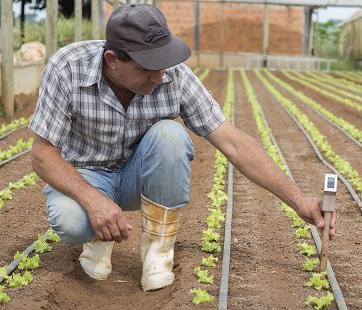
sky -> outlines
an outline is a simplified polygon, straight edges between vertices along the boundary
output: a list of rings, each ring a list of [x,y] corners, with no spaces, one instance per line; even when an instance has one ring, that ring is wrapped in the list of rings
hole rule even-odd
[[[321,8],[318,10],[319,20],[321,22],[326,22],[329,20],[333,19],[342,20],[346,20],[354,14],[358,9],[362,9],[362,8],[357,8],[333,7],[330,7],[326,8]]]

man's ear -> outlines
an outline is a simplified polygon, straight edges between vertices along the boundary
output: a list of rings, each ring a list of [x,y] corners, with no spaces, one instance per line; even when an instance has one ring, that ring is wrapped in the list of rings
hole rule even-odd
[[[117,60],[118,60],[117,56],[114,51],[110,50],[108,50],[104,52],[104,58],[106,62],[107,65],[113,70],[115,70],[117,67]]]

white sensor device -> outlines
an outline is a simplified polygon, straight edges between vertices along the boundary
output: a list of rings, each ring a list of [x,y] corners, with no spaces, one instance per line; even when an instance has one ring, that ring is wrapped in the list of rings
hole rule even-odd
[[[337,183],[338,179],[337,175],[333,174],[325,174],[324,189],[325,192],[334,192],[334,194],[337,190]]]

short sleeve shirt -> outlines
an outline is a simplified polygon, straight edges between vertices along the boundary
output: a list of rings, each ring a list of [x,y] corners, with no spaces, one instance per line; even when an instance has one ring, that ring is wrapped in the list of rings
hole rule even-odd
[[[86,41],[71,44],[61,49],[51,57],[42,75],[39,96],[34,115],[29,127],[37,134],[61,150],[62,157],[76,167],[83,168],[98,168],[108,170],[114,170],[123,165],[132,154],[143,136],[154,123],[166,119],[174,119],[180,116],[187,127],[200,136],[208,135],[224,122],[225,118],[218,104],[198,79],[186,65],[180,64],[166,70],[161,84],[156,87],[150,95],[135,95],[127,109],[125,109],[102,76],[102,68],[104,48],[104,41]]]

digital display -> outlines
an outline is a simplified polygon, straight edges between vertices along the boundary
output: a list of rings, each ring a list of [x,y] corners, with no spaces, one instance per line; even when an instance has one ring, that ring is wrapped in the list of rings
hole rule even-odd
[[[327,188],[333,189],[335,186],[335,178],[331,177],[328,177],[327,180]]]

